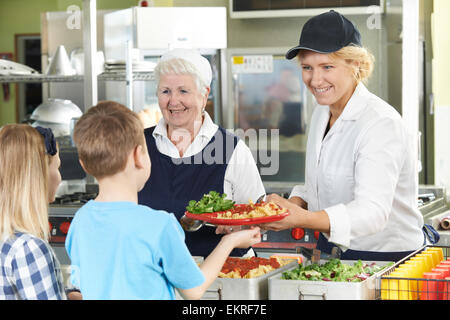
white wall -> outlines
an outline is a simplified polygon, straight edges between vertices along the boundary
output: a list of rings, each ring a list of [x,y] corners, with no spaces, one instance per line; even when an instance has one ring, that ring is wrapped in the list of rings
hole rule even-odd
[[[447,202],[450,203],[450,59],[450,39],[448,32],[450,25],[449,14],[450,16],[450,1],[446,0],[434,0],[434,11],[432,19],[433,47],[433,60],[432,64],[433,72],[433,91],[435,99],[435,185],[446,186],[447,198]]]

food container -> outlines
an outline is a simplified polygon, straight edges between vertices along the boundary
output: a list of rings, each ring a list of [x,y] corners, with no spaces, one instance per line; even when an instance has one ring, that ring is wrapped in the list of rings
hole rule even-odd
[[[450,281],[448,277],[448,272],[447,261],[450,255],[450,247],[446,246],[424,246],[406,257],[395,264],[379,273],[380,281],[377,281],[377,298],[385,300],[447,300],[449,296],[448,289],[450,286]],[[409,266],[414,265],[413,272],[403,274],[398,271],[407,270]]]
[[[276,274],[271,276],[268,281],[269,293],[269,300],[371,300],[375,299],[375,292],[377,276],[381,271],[360,282],[345,282],[323,281],[297,280],[288,280],[282,279],[282,272]],[[345,260],[341,260],[341,263],[352,265],[357,261]],[[385,262],[377,261],[376,265],[383,266],[391,262]],[[370,265],[374,262],[364,262]],[[321,260],[320,264],[327,262]],[[298,266],[287,269],[292,270]]]
[[[277,269],[256,278],[243,279],[223,278],[217,278],[204,294],[202,300],[268,300],[268,280],[270,277],[295,267],[298,266],[297,260],[293,260],[293,261]]]

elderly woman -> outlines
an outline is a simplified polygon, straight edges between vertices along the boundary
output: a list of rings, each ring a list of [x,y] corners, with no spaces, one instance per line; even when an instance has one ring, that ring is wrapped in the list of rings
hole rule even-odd
[[[175,49],[164,54],[155,69],[158,101],[163,117],[156,126],[145,130],[147,145],[152,164],[151,177],[139,195],[138,202],[144,205],[174,213],[178,219],[182,217],[190,200],[198,200],[211,191],[227,194],[227,198],[231,199],[238,203],[246,203],[250,200],[255,201],[266,192],[251,152],[244,142],[215,124],[205,110],[212,77],[212,71],[208,60],[195,51],[186,49]],[[196,232],[186,233],[186,243],[192,255],[207,256],[216,246],[222,237],[212,228],[205,227]],[[248,250],[236,249],[231,255],[242,255]]]
[[[398,112],[383,100],[368,91],[362,82],[370,76],[373,68],[373,57],[361,44],[359,30],[349,21],[334,10],[311,18],[303,27],[299,45],[289,50],[286,55],[287,59],[297,58],[301,66],[303,81],[318,103],[313,113],[308,138],[306,156],[306,185],[293,188],[289,201],[272,194],[267,198],[290,210],[291,215],[280,221],[263,225],[265,229],[278,230],[300,227],[321,231],[317,246],[323,252],[335,254],[343,259],[358,259],[378,261],[397,261],[424,244],[423,218],[417,207],[417,172],[412,140]]]

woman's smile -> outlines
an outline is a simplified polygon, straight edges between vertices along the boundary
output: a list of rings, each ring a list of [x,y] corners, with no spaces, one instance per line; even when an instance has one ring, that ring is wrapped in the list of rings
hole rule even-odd
[[[313,88],[315,93],[318,94],[323,94],[328,93],[328,91],[333,87],[331,86],[327,87],[321,88]]]
[[[336,110],[342,111],[353,93],[356,86],[356,82],[346,61],[338,61],[330,59],[329,55],[310,51],[306,51],[301,58],[303,81],[314,96],[319,104],[324,105],[328,105]]]
[[[184,112],[189,109],[185,107],[179,108],[180,107],[174,108],[169,107],[168,110],[169,110],[171,114],[179,114]]]

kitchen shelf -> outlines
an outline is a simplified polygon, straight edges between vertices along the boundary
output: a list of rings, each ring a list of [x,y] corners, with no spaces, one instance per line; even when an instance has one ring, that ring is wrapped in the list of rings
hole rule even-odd
[[[38,83],[45,82],[70,82],[83,81],[83,76],[81,75],[67,76],[51,75],[46,75],[38,74],[34,75],[14,75],[0,76],[0,83],[21,83],[40,82]]]
[[[97,76],[99,80],[110,81],[126,81],[126,74],[124,73],[103,73]],[[153,72],[134,72],[133,75],[133,81],[151,81],[155,80]]]
[[[0,76],[0,83],[30,83],[35,82],[39,83],[46,82],[82,82],[85,76],[81,75],[65,76],[51,75],[47,75],[38,74],[34,75],[14,75]],[[98,75],[98,80],[107,81],[126,81],[126,73],[103,73]],[[133,81],[151,81],[155,80],[153,72],[134,72],[133,75]]]

